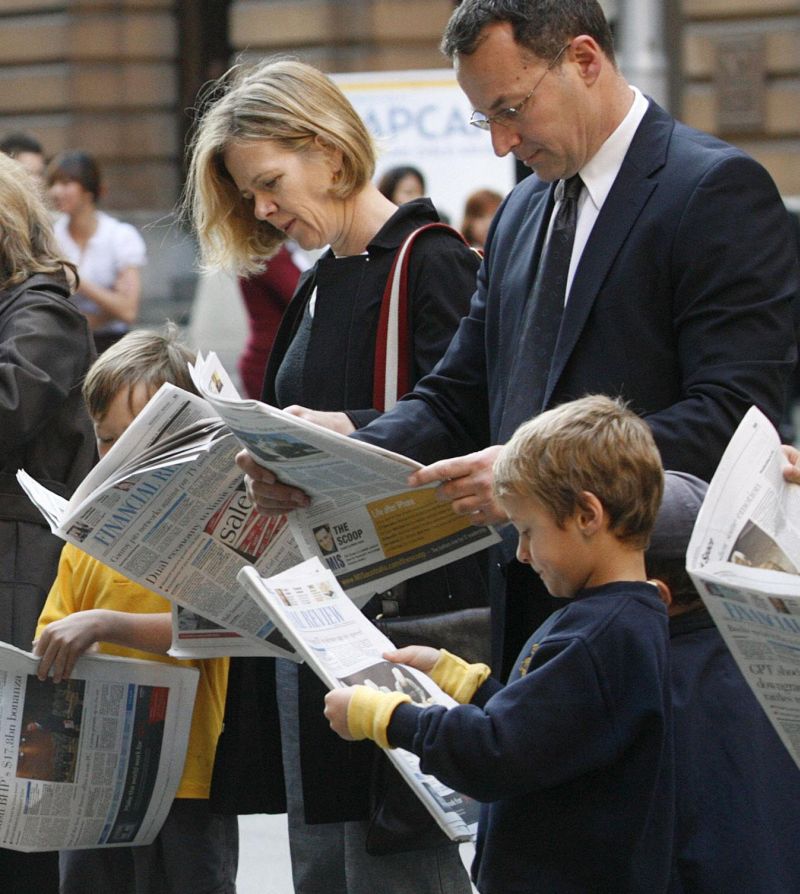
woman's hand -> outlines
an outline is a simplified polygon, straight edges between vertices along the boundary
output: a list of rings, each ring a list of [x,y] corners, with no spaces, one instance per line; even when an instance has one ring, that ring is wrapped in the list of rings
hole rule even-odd
[[[258,510],[266,515],[273,516],[283,515],[297,508],[307,507],[310,503],[310,499],[302,490],[280,483],[274,474],[257,463],[247,451],[241,451],[236,458],[236,462],[245,474],[245,484],[248,497]]]
[[[345,412],[330,412],[316,411],[297,405],[292,405],[285,408],[285,412],[314,423],[330,430],[347,436],[357,429]]]
[[[383,658],[394,663],[403,664],[429,674],[440,657],[440,649],[418,645],[412,645],[402,648],[385,652]]]

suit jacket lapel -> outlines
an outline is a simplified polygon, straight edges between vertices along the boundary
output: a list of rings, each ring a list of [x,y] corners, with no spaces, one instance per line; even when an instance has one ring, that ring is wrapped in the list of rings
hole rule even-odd
[[[544,406],[548,405],[556,385],[577,343],[598,294],[618,253],[628,237],[638,217],[656,189],[658,182],[653,175],[664,163],[668,143],[674,124],[674,119],[652,102],[635,135],[618,175],[593,227],[574,277],[557,342],[546,390]]]
[[[501,278],[500,322],[499,327],[503,342],[500,348],[497,369],[502,379],[502,393],[507,394],[509,389],[524,387],[523,383],[511,381],[512,371],[518,368],[521,354],[530,348],[520,337],[523,313],[532,290],[536,270],[541,254],[544,239],[554,203],[555,183],[534,193],[522,219],[511,250],[507,256],[510,260],[505,269],[497,270]],[[501,441],[508,437],[522,420],[510,420],[506,423],[505,412],[509,402],[504,401],[503,410],[497,431]]]

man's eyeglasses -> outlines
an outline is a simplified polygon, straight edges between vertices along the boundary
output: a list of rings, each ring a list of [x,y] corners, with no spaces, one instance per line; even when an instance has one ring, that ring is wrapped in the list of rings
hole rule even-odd
[[[485,131],[490,131],[492,124],[499,124],[507,127],[514,122],[521,113],[526,103],[531,99],[549,71],[556,66],[561,57],[571,44],[571,42],[562,47],[557,54],[548,65],[531,90],[516,106],[503,109],[493,115],[487,116],[483,113],[478,111],[473,111],[469,123],[478,128]]]

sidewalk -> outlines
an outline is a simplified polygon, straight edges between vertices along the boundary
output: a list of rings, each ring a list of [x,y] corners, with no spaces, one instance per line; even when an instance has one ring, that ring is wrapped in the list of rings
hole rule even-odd
[[[286,822],[286,816],[251,815],[239,817],[240,843],[239,872],[237,879],[237,894],[293,894]],[[462,859],[468,870],[474,854],[473,845],[465,844],[460,846]],[[376,894],[391,894],[391,892],[376,892]]]

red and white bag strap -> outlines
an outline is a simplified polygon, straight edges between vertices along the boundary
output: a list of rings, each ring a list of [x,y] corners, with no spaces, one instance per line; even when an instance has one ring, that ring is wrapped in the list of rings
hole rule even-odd
[[[376,341],[373,387],[373,407],[381,411],[389,411],[401,396],[411,390],[411,353],[409,344],[408,307],[408,272],[411,247],[420,234],[431,229],[444,229],[468,245],[461,233],[446,224],[434,222],[423,226],[412,232],[403,242],[394,259],[383,296]]]

